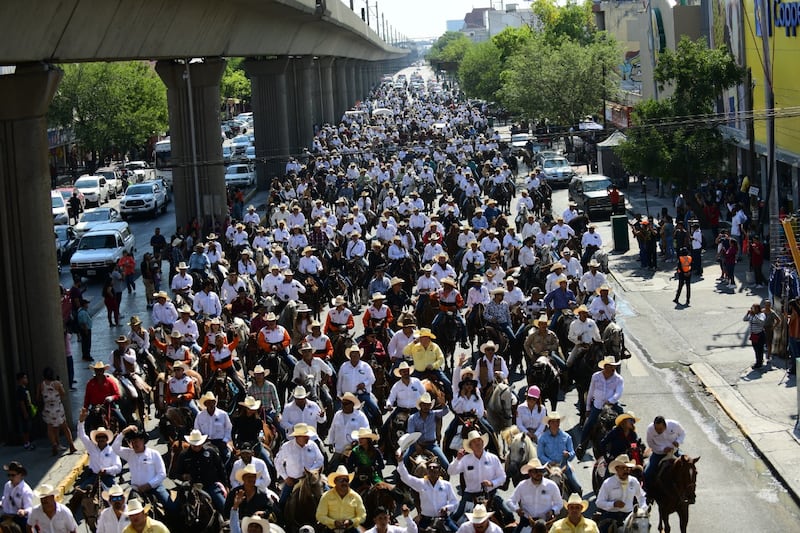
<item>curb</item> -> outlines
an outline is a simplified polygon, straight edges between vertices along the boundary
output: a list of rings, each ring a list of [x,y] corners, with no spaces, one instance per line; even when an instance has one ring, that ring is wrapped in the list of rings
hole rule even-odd
[[[782,484],[796,502],[800,504],[800,483],[783,474],[794,471],[792,469],[786,470],[786,465],[782,465],[778,455],[782,451],[775,446],[775,436],[783,442],[790,441],[795,444],[800,444],[792,431],[788,430],[782,425],[764,419],[756,415],[749,405],[733,387],[726,383],[723,377],[712,367],[708,363],[700,362],[690,365],[691,371],[698,379],[707,392],[713,396],[715,401],[735,424],[751,444],[760,457],[768,466],[773,474]],[[772,441],[762,440],[762,437],[772,436]],[[768,450],[766,444],[772,445]],[[791,455],[797,455],[795,450]]]
[[[88,453],[84,452],[81,457],[76,463],[68,474],[56,486],[56,490],[63,496],[71,490],[77,478],[81,474],[88,463],[89,459]]]

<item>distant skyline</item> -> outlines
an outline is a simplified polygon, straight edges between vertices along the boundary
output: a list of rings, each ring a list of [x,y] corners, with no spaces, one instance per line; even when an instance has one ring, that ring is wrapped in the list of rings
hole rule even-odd
[[[378,0],[378,13],[384,15],[387,22],[399,32],[413,39],[420,39],[425,38],[434,39],[446,32],[446,21],[458,19],[463,20],[464,16],[474,8],[489,7],[493,5],[497,9],[501,9],[501,0],[478,0]],[[521,8],[530,6],[530,1],[522,0],[504,0],[504,5],[516,4]],[[354,0],[354,8],[358,14],[365,4],[364,0]],[[374,0],[369,0],[371,12],[374,17]],[[372,20],[371,28],[377,27]]]

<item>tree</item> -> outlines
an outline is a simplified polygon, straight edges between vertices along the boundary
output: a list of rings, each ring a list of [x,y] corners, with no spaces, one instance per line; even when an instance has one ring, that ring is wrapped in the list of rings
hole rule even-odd
[[[129,62],[67,64],[63,66],[64,76],[49,112],[48,118],[51,125],[73,128],[77,139],[88,150],[104,157],[116,150],[122,153],[140,149],[155,135],[167,129],[168,119],[166,88],[147,62]]]
[[[225,72],[223,74],[221,82],[220,95],[223,103],[229,98],[234,98],[244,102],[249,102],[251,98],[251,85],[250,80],[246,77],[244,69],[242,65],[244,58],[231,58],[227,60]]]
[[[491,41],[500,52],[500,58],[503,64],[516,53],[523,49],[533,38],[533,32],[529,26],[523,26],[518,28],[508,27],[503,30],[492,38]]]
[[[487,41],[470,46],[466,52],[459,66],[459,77],[463,90],[468,96],[491,101],[495,99],[495,95],[500,87],[500,75],[502,68],[501,50],[491,41]]]
[[[458,70],[460,62],[472,44],[469,38],[461,32],[446,32],[432,46],[427,55],[426,58],[435,68],[445,70],[455,74]]]
[[[661,54],[654,75],[660,91],[673,88],[672,96],[660,101],[649,100],[636,106],[632,115],[633,127],[627,131],[627,140],[615,149],[628,170],[667,181],[689,189],[698,178],[719,175],[726,153],[726,143],[717,127],[717,120],[702,118],[713,112],[715,100],[728,88],[740,83],[744,78],[745,73],[725,47],[709,49],[703,40],[692,41],[684,36],[675,51],[667,50]]]
[[[569,3],[564,6],[557,5],[555,0],[536,0],[531,7],[534,13],[542,23],[545,39],[556,46],[566,38],[582,44],[588,44],[593,41],[596,30],[593,17],[591,0],[586,0],[582,3]]]

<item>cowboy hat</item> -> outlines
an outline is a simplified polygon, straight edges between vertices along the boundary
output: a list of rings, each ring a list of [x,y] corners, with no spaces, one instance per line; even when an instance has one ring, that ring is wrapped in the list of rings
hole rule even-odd
[[[407,433],[401,436],[398,441],[398,448],[402,455],[405,451],[409,448],[421,437],[421,433],[417,432],[410,432],[412,433]]]
[[[379,300],[384,300],[387,298],[382,294],[383,293],[377,292],[373,294],[370,300],[373,302]]]
[[[625,420],[630,419],[634,421],[634,422],[638,422],[640,419],[636,417],[635,416],[633,412],[626,412],[616,417],[615,422],[615,426],[620,426],[621,423]]]
[[[579,305],[574,311],[575,314],[581,313],[582,312],[587,313],[589,312],[588,308],[584,305]]]
[[[598,268],[601,266],[600,264],[597,260],[593,258],[587,264],[588,267],[593,267]]]
[[[328,485],[332,487],[335,485],[335,479],[342,477],[348,477],[348,482],[352,481],[354,477],[354,473],[350,473],[345,465],[339,465],[336,470],[336,471],[328,475]]]
[[[262,533],[269,533],[274,530],[272,529],[269,521],[265,518],[255,515],[253,516],[249,516],[242,519],[241,530],[247,532],[249,527],[251,524],[260,526]]]
[[[247,395],[243,402],[238,402],[239,405],[245,407],[250,410],[258,410],[260,407],[262,402],[260,400],[256,400],[253,396]]]
[[[125,335],[121,335],[117,337],[118,338],[114,341],[118,344],[124,344],[130,341],[129,340]]]
[[[543,465],[538,458],[533,458],[527,463],[521,467],[520,472],[523,474],[527,474],[530,470],[539,471],[546,471],[547,467]]]
[[[96,441],[96,437],[100,434],[104,434],[109,442],[113,440],[114,436],[112,431],[102,426],[101,426],[96,429],[90,431],[89,436],[90,440]]]
[[[602,285],[596,289],[595,293],[599,295],[601,291],[608,291],[610,294],[611,290],[610,285],[604,284]]]
[[[184,262],[180,262],[178,265],[178,270],[186,270],[188,269],[188,265]]]
[[[167,300],[170,300],[169,295],[164,291],[160,291],[155,293],[154,292],[153,297],[154,299],[163,298]]]
[[[27,475],[27,470],[20,462],[16,461],[11,461],[7,464],[3,465],[3,470],[7,472],[17,472],[23,475]]]
[[[305,423],[300,422],[294,425],[292,432],[287,435],[291,437],[306,436],[311,437],[316,436],[316,432],[314,428]]]
[[[547,316],[543,314],[533,321],[533,327],[537,327],[542,324],[548,325],[549,323]]]
[[[476,430],[471,430],[463,441],[463,445],[466,452],[471,452],[470,447],[470,443],[474,440],[479,439],[483,441],[484,446],[488,445],[489,441],[489,434],[482,434]]]
[[[186,305],[184,305],[179,309],[179,313],[184,314],[194,315],[194,313],[187,303]]]
[[[543,418],[543,424],[547,424],[551,421],[555,421],[553,420],[559,421],[561,420],[561,416],[557,411],[556,413],[555,411],[550,413]]]
[[[217,397],[215,395],[212,391],[207,391],[198,401],[198,402],[201,406],[205,407],[205,405],[208,401],[212,401],[216,402],[217,401]]]
[[[293,392],[293,398],[296,399],[303,399],[307,398],[307,392],[304,386],[296,386]]]
[[[439,280],[442,285],[449,285],[453,287],[457,287],[457,283],[452,278],[448,277],[445,277]]]
[[[321,327],[322,325],[319,321],[315,320],[312,320],[307,328],[307,330],[309,333],[316,327]]]
[[[107,364],[101,361],[97,361],[87,367],[90,369],[97,370],[102,369],[104,370],[110,368],[110,365]]]
[[[432,266],[429,264],[427,264],[422,267],[422,271],[425,272],[431,272],[432,270]]]
[[[488,512],[484,504],[477,504],[473,509],[473,513],[465,513],[468,520],[474,524],[479,524],[484,522],[493,516],[494,512]]]
[[[243,477],[246,475],[254,475],[258,476],[259,474],[254,464],[250,463],[243,467],[238,469],[237,470],[234,475],[235,478],[238,482],[243,483]]]
[[[402,361],[398,367],[393,370],[393,374],[397,377],[401,377],[400,371],[403,370],[408,370],[410,374],[414,372],[414,367],[410,365],[405,361]]]
[[[627,454],[621,454],[616,457],[609,465],[609,470],[613,471],[619,466],[624,466],[630,468],[636,467],[636,463],[631,460]]]
[[[395,286],[393,285],[405,283],[405,280],[399,277],[392,277],[390,281],[390,286]]]
[[[362,403],[354,394],[350,392],[346,392],[340,397],[340,401],[348,401],[354,404],[354,408],[357,409],[361,407]]]
[[[311,252],[315,251],[315,248],[311,246],[307,246],[303,249],[303,253]]]
[[[206,238],[207,240],[212,241],[217,239],[218,237],[216,234],[216,233],[211,232]]]
[[[61,495],[61,490],[49,484],[43,484],[33,490],[34,496],[40,499],[46,498],[51,496],[56,497]]]
[[[493,296],[498,295],[505,295],[506,291],[506,289],[501,287],[496,287],[498,288],[493,289],[490,294]]]
[[[133,315],[129,321],[129,325],[132,327],[141,324],[142,322],[139,316],[137,315]]]
[[[409,316],[401,316],[397,321],[397,325],[401,327],[401,328],[408,327],[414,327],[416,326],[416,322],[414,318]]]
[[[483,354],[487,349],[491,348],[497,351],[498,347],[498,345],[491,340],[486,341],[488,342],[483,343],[480,347],[480,350]]]
[[[476,274],[470,279],[469,283],[483,283],[483,279],[480,275]]]
[[[553,272],[557,270],[565,268],[563,264],[559,262],[556,262],[552,264],[550,268],[550,272]]]
[[[351,433],[351,440],[357,441],[363,438],[368,438],[374,441],[379,440],[379,436],[371,431],[370,428],[365,428],[363,427]]]
[[[359,354],[360,357],[362,353],[361,350],[357,345],[352,345],[347,351],[348,358],[351,354],[355,353]]]
[[[126,511],[123,513],[127,516],[137,515],[141,513],[147,513],[150,509],[150,504],[144,505],[139,498],[135,498],[128,501]]]
[[[535,385],[533,385],[528,388],[527,393],[526,392],[527,397],[537,398],[538,399],[541,395],[541,391],[539,387]]]
[[[582,499],[580,495],[576,493],[571,493],[568,500],[564,500],[565,507],[568,507],[570,505],[581,505],[582,509],[581,513],[585,512],[589,506],[589,501]]]
[[[256,365],[256,366],[251,372],[250,370],[250,375],[263,374],[266,376],[270,373],[269,369],[265,369],[262,365]]]
[[[190,434],[184,437],[185,441],[191,445],[196,446],[200,446],[204,444],[207,440],[208,436],[203,434],[199,429],[193,429]]]
[[[437,338],[436,337],[429,328],[419,328],[421,329],[414,331],[415,336],[420,337],[428,337],[435,340]]]
[[[184,370],[188,367],[187,366],[183,361],[178,360],[173,363],[172,368],[173,371],[178,370]]]
[[[270,312],[266,315],[265,320],[266,321],[268,322],[273,321],[277,321],[277,317],[274,312]]]
[[[563,275],[558,276],[555,281],[558,285],[559,284],[563,282],[567,282],[568,280],[568,279],[565,275],[561,274]]]
[[[183,339],[183,335],[178,331],[177,330],[173,330],[170,334],[170,338],[177,339]]]
[[[340,295],[338,295],[332,300],[332,304],[337,307],[340,305],[346,305],[346,301],[344,297]]]
[[[465,374],[473,375],[474,377],[475,372],[470,366],[466,366],[461,369],[460,375],[462,379]]]
[[[424,392],[417,401],[416,403],[418,408],[419,408],[421,403],[422,405],[423,403],[432,405],[434,402],[429,392]]]
[[[612,357],[606,357],[597,363],[598,368],[603,369],[607,365],[616,366],[620,366],[621,363],[617,361]]]
[[[102,491],[101,496],[104,500],[108,501],[113,497],[122,497],[126,496],[125,490],[119,485],[115,483],[107,490]]]

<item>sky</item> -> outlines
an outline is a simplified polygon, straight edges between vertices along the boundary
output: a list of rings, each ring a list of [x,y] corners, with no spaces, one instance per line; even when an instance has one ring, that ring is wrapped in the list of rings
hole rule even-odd
[[[401,33],[411,38],[437,38],[446,31],[446,20],[463,20],[466,13],[477,7],[488,7],[492,4],[492,0],[377,0],[379,13],[385,14],[385,20]],[[505,3],[515,3],[520,7],[529,5],[529,1],[521,0],[505,0]],[[365,0],[354,0],[355,11],[360,14],[360,8],[365,5]],[[500,9],[502,0],[494,0],[494,9]],[[369,0],[371,12],[374,16],[374,6],[375,0]],[[373,21],[372,27],[376,28]]]

